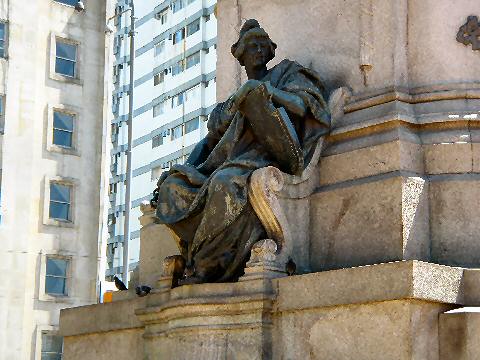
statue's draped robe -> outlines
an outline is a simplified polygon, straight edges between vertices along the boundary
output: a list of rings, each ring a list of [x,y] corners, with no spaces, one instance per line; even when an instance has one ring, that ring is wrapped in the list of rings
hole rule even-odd
[[[254,170],[270,165],[277,166],[275,159],[263,147],[261,138],[257,139],[244,116],[238,111],[232,111],[232,97],[226,101],[218,104],[210,115],[207,126],[209,131],[205,139],[199,142],[189,157],[185,165],[175,165],[167,172],[162,175],[158,182],[158,202],[156,214],[160,222],[170,227],[180,239],[179,245],[182,256],[187,260],[187,266],[194,267],[196,275],[207,281],[231,281],[241,275],[253,244],[266,236],[264,229],[248,201],[248,179]],[[330,116],[323,95],[323,86],[316,73],[288,60],[284,60],[270,70],[262,81],[270,81],[271,85],[281,90],[295,94],[302,99],[307,109],[307,115],[302,118],[287,112],[295,128],[303,150],[306,167],[319,137],[327,133],[330,125]]]

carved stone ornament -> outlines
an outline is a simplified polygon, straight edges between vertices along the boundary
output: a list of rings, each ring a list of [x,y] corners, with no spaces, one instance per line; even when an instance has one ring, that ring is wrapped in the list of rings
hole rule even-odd
[[[465,46],[472,45],[472,50],[480,50],[480,24],[479,20],[477,16],[469,16],[466,23],[462,26],[460,28],[457,35],[457,41],[465,45]]]

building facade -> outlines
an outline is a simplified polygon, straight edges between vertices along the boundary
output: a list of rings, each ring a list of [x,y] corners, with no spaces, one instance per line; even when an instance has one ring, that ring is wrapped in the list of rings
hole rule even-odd
[[[0,0],[0,16],[1,178],[0,268],[2,276],[0,283],[0,359],[61,359],[63,339],[57,334],[60,308],[96,303],[98,296],[98,278],[102,250],[99,244],[102,207],[102,181],[105,147],[102,141],[110,125],[104,122],[105,76],[106,53],[105,34],[106,9],[109,1],[85,1],[85,10],[75,9],[76,0],[44,0],[40,1]]]
[[[129,258],[130,270],[136,267],[139,258],[140,208],[142,201],[150,200],[152,192],[161,173],[169,169],[171,165],[184,162],[197,142],[206,135],[206,120],[216,101],[216,18],[214,14],[215,0],[156,0],[152,2],[135,1],[135,15],[136,19],[134,77],[134,95],[131,198]],[[111,279],[113,275],[122,273],[125,208],[126,151],[128,145],[129,61],[129,12],[125,13],[114,20],[113,49],[115,59],[113,69],[114,89],[112,99],[113,118],[111,122],[111,138],[112,144],[109,187],[110,207],[108,212],[107,279]],[[129,6],[128,0],[118,0],[116,14],[122,14]]]

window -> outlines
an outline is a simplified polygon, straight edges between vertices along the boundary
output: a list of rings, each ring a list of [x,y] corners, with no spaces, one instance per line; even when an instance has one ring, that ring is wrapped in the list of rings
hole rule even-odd
[[[64,147],[70,148],[72,147],[73,129],[74,116],[73,115],[57,111],[54,110],[53,115],[54,116],[53,123],[53,144]]]
[[[196,1],[197,0],[187,0],[187,5],[189,5]]]
[[[46,270],[45,289],[45,293],[51,295],[59,295],[63,296],[67,295],[67,275],[68,261],[69,260],[55,257],[46,257]]]
[[[163,40],[156,44],[155,43],[154,52],[154,56],[156,57],[160,55],[164,52],[165,48],[165,40]]]
[[[70,77],[75,77],[76,75],[77,46],[57,39],[56,42],[56,53],[55,72],[62,75]]]
[[[183,125],[178,125],[172,129],[171,136],[171,140],[174,140],[179,138],[182,137],[183,133]]]
[[[151,179],[152,181],[157,180],[159,179],[161,175],[164,171],[164,168],[161,166],[160,166],[153,168],[151,171]]]
[[[189,36],[199,31],[200,29],[200,19],[198,19],[187,25],[187,36]]]
[[[177,0],[173,2],[171,6],[172,8],[173,13],[175,13],[184,8],[185,6],[185,1],[187,0]]]
[[[184,102],[184,93],[180,93],[176,95],[172,98],[172,108],[182,105]]]
[[[6,56],[6,50],[5,52],[6,45],[5,47],[6,41],[6,24],[1,22],[0,23],[0,57],[5,58]]]
[[[153,106],[153,117],[156,117],[162,114],[164,114],[165,107],[165,103],[163,102],[158,104],[157,104]]]
[[[185,134],[187,134],[198,129],[199,127],[199,117],[197,117],[185,123]]]
[[[57,335],[53,335],[46,333],[42,333],[41,360],[61,360],[63,352],[63,337]]]
[[[185,28],[182,28],[174,33],[173,38],[173,44],[176,44],[182,41],[185,37]]]
[[[71,197],[71,186],[55,182],[50,182],[50,196],[49,217],[53,219],[67,221],[71,219],[70,213]]]
[[[186,68],[188,69],[200,63],[200,52],[197,52],[191,55],[186,58]]]
[[[162,70],[161,72],[154,75],[154,86],[156,86],[164,82],[164,73]]]
[[[172,76],[175,76],[179,74],[184,71],[184,62],[185,61],[181,60],[172,66]]]
[[[160,135],[154,136],[152,139],[152,148],[155,148],[161,145],[163,145],[163,136],[161,133]]]
[[[168,19],[168,8],[157,13],[155,17],[156,17],[156,19],[160,21],[161,25],[167,24],[166,23]]]
[[[201,86],[197,85],[185,91],[184,102],[189,101],[197,97]]]
[[[77,4],[78,0],[55,0],[56,2],[61,3],[66,5],[75,6]]]
[[[0,95],[0,134],[2,134],[4,133],[5,121],[5,95]]]

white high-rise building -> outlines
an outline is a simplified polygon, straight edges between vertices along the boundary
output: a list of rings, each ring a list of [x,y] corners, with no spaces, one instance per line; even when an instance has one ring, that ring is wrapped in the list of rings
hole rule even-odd
[[[25,360],[61,359],[63,339],[58,335],[59,311],[63,308],[96,303],[98,298],[98,274],[105,273],[100,268],[100,260],[104,251],[99,244],[99,230],[102,208],[101,178],[104,173],[105,147],[103,139],[110,125],[104,120],[105,78],[105,60],[109,53],[105,46],[106,5],[111,1],[85,1],[85,10],[75,9],[76,0],[0,0],[0,116],[1,122],[0,143],[1,165],[0,282],[0,359]]]
[[[184,162],[197,142],[207,134],[206,121],[216,102],[216,19],[214,14],[215,0],[156,0],[152,1],[135,1],[136,32],[135,39],[133,132],[129,259],[130,271],[138,264],[140,224],[138,220],[141,202],[150,199],[159,176],[173,164]],[[108,215],[107,278],[122,273],[123,259],[123,239],[124,229],[126,164],[129,75],[129,25],[129,12],[125,12],[115,23],[115,29],[113,42],[115,61],[113,72],[114,77],[112,135],[110,187],[109,191],[111,204]],[[116,13],[120,14],[130,6],[128,0],[118,0]]]

